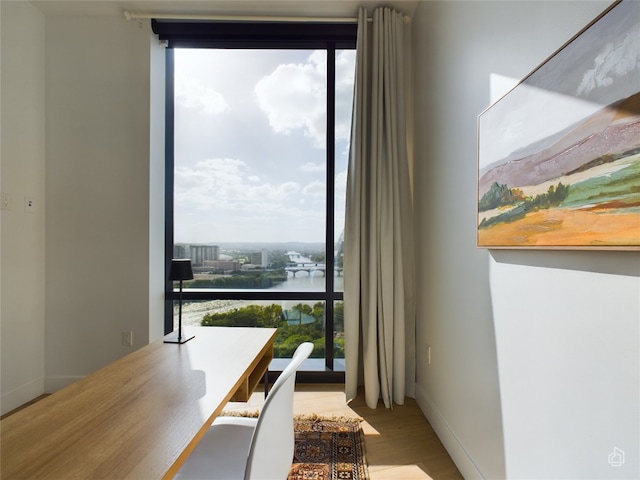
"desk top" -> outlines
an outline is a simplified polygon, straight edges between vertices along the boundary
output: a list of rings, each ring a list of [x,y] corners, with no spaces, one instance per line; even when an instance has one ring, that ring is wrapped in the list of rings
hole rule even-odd
[[[99,478],[116,479],[150,479],[171,478],[188,456],[232,395],[265,355],[271,355],[276,330],[263,328],[196,327],[185,329],[186,333],[195,334],[195,338],[182,345],[166,344],[159,340],[140,349],[1,421],[0,478],[77,479]]]

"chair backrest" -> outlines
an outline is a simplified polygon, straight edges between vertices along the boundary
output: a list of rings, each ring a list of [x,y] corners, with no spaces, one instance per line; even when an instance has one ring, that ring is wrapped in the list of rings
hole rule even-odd
[[[245,474],[245,480],[286,480],[292,463],[294,448],[293,400],[296,372],[302,362],[309,357],[313,349],[313,344],[308,341],[298,346],[291,361],[276,380],[269,393],[259,416],[250,447]]]

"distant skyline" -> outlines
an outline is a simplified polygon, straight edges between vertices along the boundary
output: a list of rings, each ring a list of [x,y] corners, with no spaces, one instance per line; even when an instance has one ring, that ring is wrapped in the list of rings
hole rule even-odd
[[[238,50],[175,49],[175,243],[258,242],[324,242],[326,169],[325,158],[326,53],[322,51],[278,50]],[[346,179],[355,57],[355,51],[341,51],[336,55],[336,174],[338,181],[336,192],[336,206],[343,211]],[[336,240],[342,232],[345,216],[336,214]]]

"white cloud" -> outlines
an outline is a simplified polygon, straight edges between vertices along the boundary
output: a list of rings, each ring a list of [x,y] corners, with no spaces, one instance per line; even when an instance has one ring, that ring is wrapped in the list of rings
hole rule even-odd
[[[176,208],[195,208],[201,211],[208,210],[244,212],[282,212],[287,209],[291,198],[296,196],[302,190],[297,182],[284,182],[280,184],[261,183],[255,184],[259,179],[255,176],[246,174],[248,167],[243,161],[232,159],[208,159],[197,163],[195,167],[178,167],[175,171],[175,202]]]
[[[306,63],[292,64],[281,64],[269,75],[262,78],[255,86],[255,93],[259,107],[266,113],[271,127],[275,132],[287,134],[296,129],[302,129],[307,137],[311,138],[315,147],[325,148],[326,110],[326,52],[318,49],[309,56]],[[355,63],[355,50],[339,51],[336,57],[336,140],[348,139],[350,135],[351,114]]]
[[[324,199],[326,192],[326,184],[323,182],[317,181],[311,183],[307,185],[303,188],[302,193],[306,196],[314,198],[320,198]]]
[[[314,146],[322,148],[325,142],[324,126],[325,122],[326,84],[325,74],[326,70],[326,57],[323,52],[314,52],[308,59],[306,64],[281,64],[269,75],[262,78],[255,86],[255,92],[258,104],[262,111],[267,114],[270,125],[275,132],[287,134],[296,129],[303,129],[305,135],[312,139]]]
[[[175,101],[177,104],[188,108],[199,109],[210,115],[220,114],[230,110],[230,108],[223,95],[212,88],[204,85],[192,78],[188,78],[181,76],[176,76],[175,81]]]
[[[619,44],[608,43],[596,57],[594,60],[594,67],[584,73],[582,81],[577,90],[577,95],[587,94],[598,88],[611,85],[616,77],[621,77],[638,68],[640,61],[640,26],[637,26],[634,30],[630,31]]]
[[[344,197],[346,193],[346,188],[348,173],[347,169],[343,171],[336,172],[335,183],[335,190],[336,196],[340,196]]]
[[[323,162],[313,163],[315,162],[308,162],[303,165],[302,164],[301,170],[305,172],[322,172],[326,171],[326,164]]]
[[[347,140],[350,138],[351,126],[351,119],[355,71],[356,54],[356,50],[344,50],[338,52],[336,56],[336,130],[335,134],[337,140]]]
[[[298,183],[289,181],[277,184],[267,183],[256,184],[257,177],[247,174],[248,167],[243,161],[229,159],[210,159],[198,163],[195,167],[182,167],[175,170],[175,242],[267,241],[317,241],[323,235],[323,210],[304,207],[304,199],[315,195],[317,186],[312,184],[302,189]]]

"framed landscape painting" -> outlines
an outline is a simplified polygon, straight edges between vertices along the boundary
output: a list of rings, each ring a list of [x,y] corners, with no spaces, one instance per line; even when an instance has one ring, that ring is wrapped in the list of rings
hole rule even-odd
[[[621,249],[640,250],[640,2],[633,0],[621,0],[614,4],[503,97],[478,116],[478,190],[477,245],[486,248]]]

